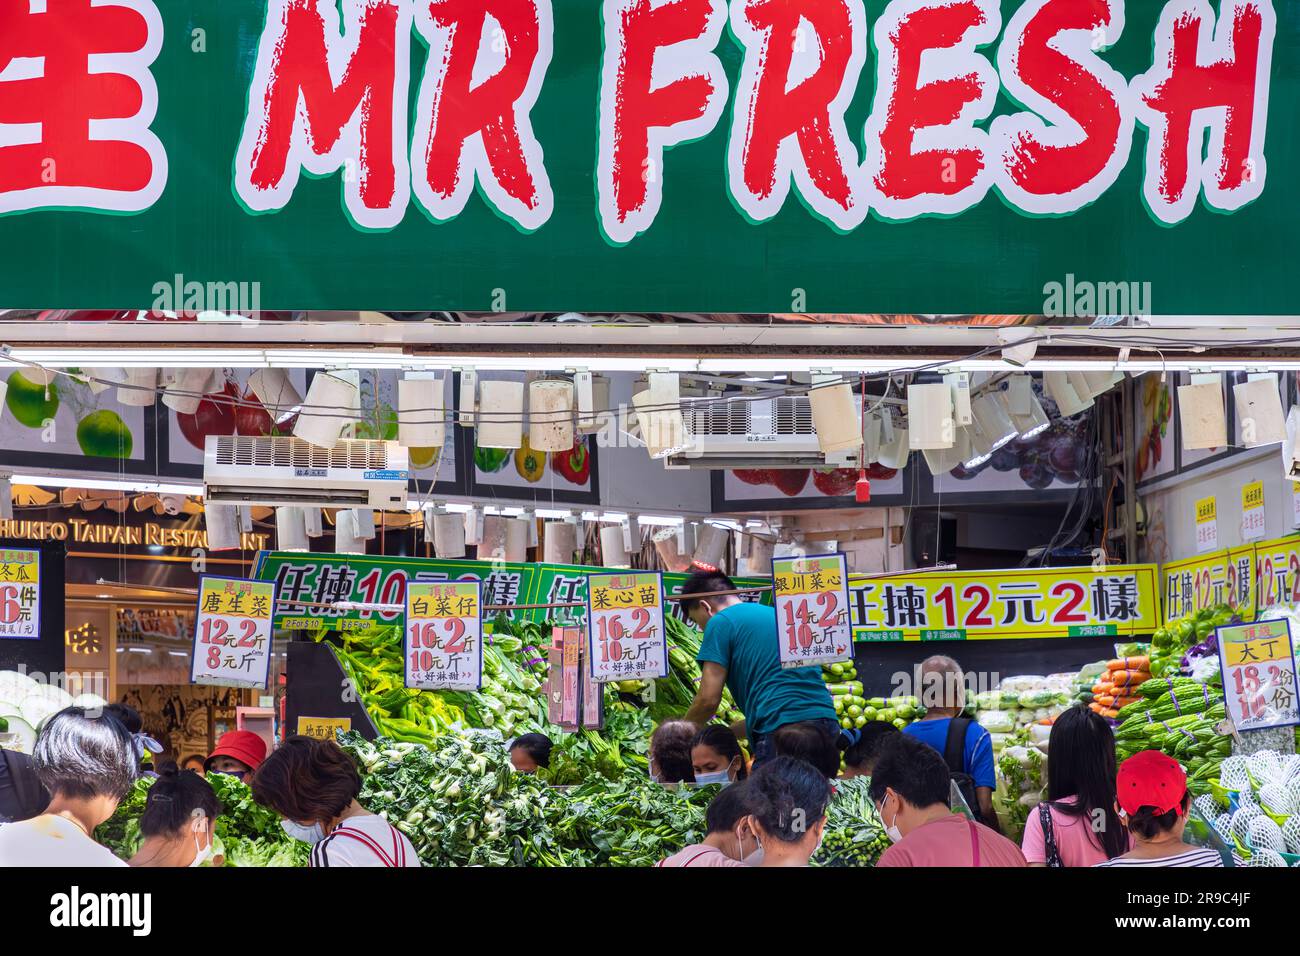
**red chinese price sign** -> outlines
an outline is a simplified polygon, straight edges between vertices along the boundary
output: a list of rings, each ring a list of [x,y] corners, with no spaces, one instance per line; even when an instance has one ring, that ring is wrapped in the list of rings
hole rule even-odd
[[[664,616],[664,588],[662,576],[659,572],[625,572],[621,573],[589,575],[587,581],[588,609],[588,652],[591,681],[599,683],[627,680],[641,680],[668,676],[668,662]]]
[[[1297,708],[1297,678],[1293,644],[1288,619],[1279,619],[1216,628],[1228,714],[1238,731],[1256,730],[1300,724],[1300,713]]]
[[[848,576],[844,554],[821,556],[777,558],[773,562],[773,593],[777,618],[779,651],[782,668],[791,668],[811,666],[851,659],[853,640],[849,610]]]
[[[483,656],[481,582],[472,580],[431,583],[410,582],[406,590],[406,617],[404,650],[406,687],[433,690],[480,690],[482,681]]]
[[[272,631],[272,620],[278,591],[274,582],[203,576],[200,581],[191,669],[191,682],[197,684],[251,688],[268,687]]]
[[[40,638],[40,551],[21,549],[0,549],[0,639],[18,639],[33,640]]]

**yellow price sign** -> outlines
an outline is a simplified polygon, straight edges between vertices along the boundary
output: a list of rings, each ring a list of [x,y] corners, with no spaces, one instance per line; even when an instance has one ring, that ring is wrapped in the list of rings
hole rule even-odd
[[[297,734],[323,740],[334,740],[337,732],[347,732],[351,730],[351,718],[299,717],[297,721]]]
[[[1297,704],[1297,684],[1295,654],[1288,619],[1276,619],[1218,628],[1217,634],[1225,700],[1229,716],[1238,731],[1300,725],[1300,708]]]
[[[443,619],[476,617],[480,615],[480,584],[476,581],[456,581],[435,583],[413,583],[408,585],[410,616],[416,619]]]
[[[269,680],[272,618],[276,604],[277,586],[275,582],[204,576],[200,578],[191,673],[191,683],[221,686],[246,687],[266,687]]]
[[[624,572],[611,574],[592,574],[587,577],[588,677],[595,684],[616,681],[650,679],[667,676],[668,670],[663,580],[660,572]]]
[[[1216,520],[1217,518],[1216,498],[1213,495],[1205,498],[1197,500],[1195,505],[1196,511],[1196,519],[1197,523],[1204,523]]]
[[[0,639],[16,639],[31,640],[40,638],[40,551],[21,549],[0,549]]]
[[[1264,487],[1262,481],[1256,481],[1242,487],[1242,506],[1243,510],[1263,507],[1264,501]]]
[[[845,582],[845,573],[841,562],[834,558],[794,558],[775,564],[774,587],[776,595],[803,595],[837,591],[843,587]]]

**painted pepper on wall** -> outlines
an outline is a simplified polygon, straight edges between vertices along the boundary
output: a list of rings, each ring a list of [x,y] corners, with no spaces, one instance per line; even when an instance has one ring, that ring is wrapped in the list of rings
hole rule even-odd
[[[576,485],[584,485],[589,481],[591,466],[591,460],[585,439],[580,439],[575,444],[573,448],[564,452],[556,452],[551,455],[552,467],[569,482]]]

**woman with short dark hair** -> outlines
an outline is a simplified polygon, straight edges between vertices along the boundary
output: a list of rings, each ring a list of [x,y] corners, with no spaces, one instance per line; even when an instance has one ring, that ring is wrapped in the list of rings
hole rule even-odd
[[[361,780],[353,760],[334,742],[295,734],[287,739],[260,764],[250,782],[254,800],[280,814],[285,831],[295,838],[313,845],[309,865],[316,867],[417,867],[421,865],[411,841],[382,818],[366,810],[356,799],[361,789]]]
[[[36,776],[51,795],[46,812],[32,819],[0,827],[0,866],[101,867],[127,866],[92,838],[95,828],[110,818],[135,781],[139,769],[133,737],[117,718],[105,712],[91,718],[86,708],[68,707],[47,718],[36,743],[32,758]]]
[[[796,757],[777,756],[756,769],[745,786],[750,809],[749,826],[763,852],[761,867],[806,867],[820,844],[826,821],[826,812],[832,793],[825,770]]]
[[[214,827],[221,805],[211,785],[203,778],[191,771],[178,772],[164,769],[149,790],[144,811],[140,819],[140,828],[144,840],[128,864],[137,867],[193,867],[222,864],[214,843]]]

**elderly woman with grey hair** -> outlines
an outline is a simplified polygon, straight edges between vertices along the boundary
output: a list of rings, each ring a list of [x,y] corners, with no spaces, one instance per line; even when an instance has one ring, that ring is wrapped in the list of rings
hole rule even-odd
[[[110,818],[138,775],[138,752],[131,733],[112,713],[70,706],[48,718],[40,732],[32,755],[36,776],[51,795],[46,812],[31,819],[0,827],[0,867],[26,866],[61,867],[111,867],[128,865],[93,840],[94,829]]]
[[[919,696],[926,711],[925,718],[907,726],[904,732],[929,745],[944,757],[955,785],[979,820],[1000,833],[1000,827],[992,803],[992,795],[996,784],[991,734],[974,720],[960,716],[965,704],[965,679],[960,665],[951,657],[936,655],[921,662]]]

